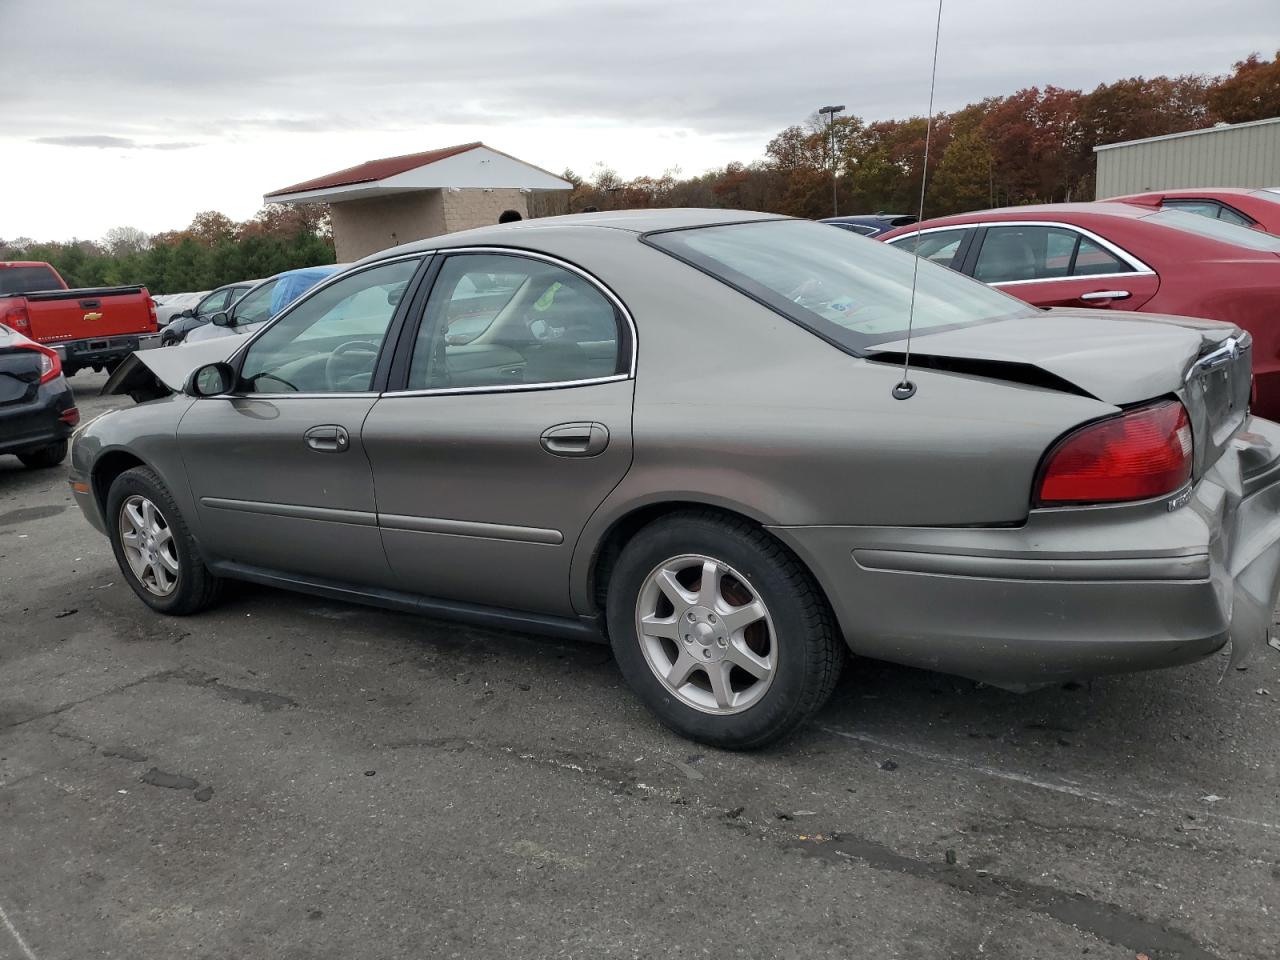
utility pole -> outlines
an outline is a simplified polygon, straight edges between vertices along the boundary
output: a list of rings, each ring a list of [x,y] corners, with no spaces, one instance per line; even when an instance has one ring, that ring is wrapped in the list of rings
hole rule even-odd
[[[832,186],[833,216],[838,216],[837,171],[834,128],[834,119],[837,114],[845,110],[845,105],[831,105],[822,107],[818,111],[819,115],[827,115],[828,121]]]

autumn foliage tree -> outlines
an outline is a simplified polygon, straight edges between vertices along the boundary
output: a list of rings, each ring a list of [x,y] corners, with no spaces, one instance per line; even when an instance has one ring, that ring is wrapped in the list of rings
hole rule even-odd
[[[1124,78],[1086,92],[1050,86],[1026,88],[1005,96],[989,98],[933,119],[925,213],[934,216],[991,206],[1092,199],[1094,195],[1094,146],[1203,128],[1218,122],[1235,123],[1280,116],[1280,55],[1269,61],[1255,54],[1236,64],[1231,74],[1215,78],[1192,75]],[[688,180],[643,177],[624,182],[613,170],[602,167],[593,178],[577,178],[565,212],[592,206],[602,209],[687,205],[746,208],[813,218],[831,216],[832,159],[829,136],[834,131],[837,199],[841,213],[914,212],[919,204],[927,120],[923,117],[866,122],[857,116],[839,116],[830,130],[824,118],[812,116],[805,123],[787,127],[768,142],[763,160],[750,164],[736,163]]]

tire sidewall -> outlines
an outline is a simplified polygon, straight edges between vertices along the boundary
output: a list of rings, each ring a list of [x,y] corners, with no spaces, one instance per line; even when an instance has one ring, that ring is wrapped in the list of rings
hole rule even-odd
[[[697,518],[676,522],[664,521],[640,532],[629,542],[610,577],[606,614],[610,641],[616,661],[627,682],[644,703],[665,722],[689,738],[729,748],[743,749],[764,745],[799,724],[796,705],[804,700],[806,686],[812,682],[813,642],[802,626],[811,619],[782,567],[763,552],[758,543],[732,526]],[[777,664],[772,684],[759,702],[741,713],[725,716],[708,714],[682,703],[654,673],[643,653],[635,626],[636,601],[646,576],[662,562],[682,554],[702,554],[729,565],[747,580],[768,609],[773,625]]]
[[[125,580],[142,601],[157,612],[168,613],[187,608],[193,599],[198,586],[192,573],[196,565],[204,561],[194,553],[193,543],[184,520],[168,491],[151,472],[142,468],[136,468],[121,474],[112,484],[107,495],[106,516],[109,537],[115,557]],[[172,532],[174,545],[179,561],[179,570],[176,588],[167,596],[163,597],[150,593],[132,571],[123,548],[120,531],[120,513],[125,501],[132,495],[143,495],[160,510]]]

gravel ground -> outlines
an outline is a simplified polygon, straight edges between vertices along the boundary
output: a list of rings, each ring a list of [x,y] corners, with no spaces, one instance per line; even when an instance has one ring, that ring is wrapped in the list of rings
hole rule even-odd
[[[681,740],[656,724],[624,689],[606,648],[468,628],[241,585],[212,613],[175,620],[151,615],[123,584],[107,545],[72,505],[62,470],[32,472],[0,459],[0,958],[431,958],[654,957],[885,958],[1273,958],[1280,955],[1280,655],[1238,673],[1219,655],[1193,667],[1014,695],[948,677],[865,661],[853,662],[816,725],[768,752],[732,755]],[[87,417],[115,403],[96,396],[104,378],[82,373],[73,380]]]

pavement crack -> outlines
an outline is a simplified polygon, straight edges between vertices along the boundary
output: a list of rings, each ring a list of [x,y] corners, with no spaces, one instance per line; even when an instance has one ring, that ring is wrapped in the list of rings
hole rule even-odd
[[[174,670],[166,670],[144,675],[144,676],[76,700],[65,703],[51,709],[0,726],[0,732],[12,730],[35,721],[58,715],[82,704],[104,697],[119,693],[145,683],[167,678],[174,674]]]
[[[1126,911],[1120,906],[1076,893],[1067,893],[1053,887],[1007,876],[979,872],[957,865],[927,861],[902,854],[876,841],[845,834],[825,834],[798,838],[783,845],[829,863],[859,862],[878,870],[897,873],[934,882],[971,895],[1004,901],[1016,907],[1046,916],[1092,934],[1113,945],[1165,960],[1222,960],[1184,932]]]

